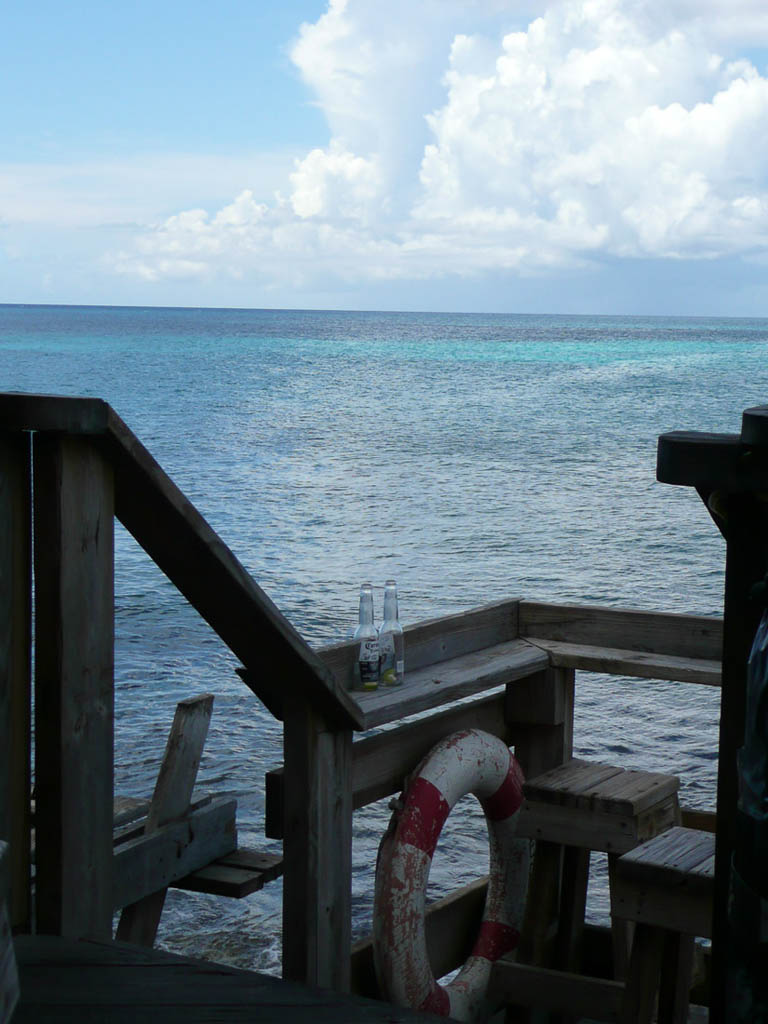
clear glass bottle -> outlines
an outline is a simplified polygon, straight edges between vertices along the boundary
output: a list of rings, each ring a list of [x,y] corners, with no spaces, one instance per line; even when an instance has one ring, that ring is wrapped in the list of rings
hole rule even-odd
[[[398,602],[396,584],[394,580],[388,580],[385,585],[383,621],[379,631],[379,641],[381,656],[381,681],[383,685],[392,686],[401,686],[404,681],[404,638],[402,626],[399,620]]]
[[[359,689],[367,691],[376,690],[378,686],[380,675],[380,655],[379,636],[374,621],[373,593],[371,584],[366,583],[361,585],[359,609],[359,624],[353,638],[359,642],[357,682]]]

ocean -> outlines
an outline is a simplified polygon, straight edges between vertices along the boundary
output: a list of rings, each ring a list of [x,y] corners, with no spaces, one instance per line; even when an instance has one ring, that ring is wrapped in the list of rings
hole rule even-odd
[[[402,620],[410,623],[510,597],[718,615],[721,609],[725,546],[695,492],[655,482],[656,443],[659,433],[677,429],[738,433],[743,408],[768,402],[768,320],[39,306],[0,306],[0,383],[2,390],[102,397],[114,407],[296,627],[313,646],[344,639],[355,626],[359,584],[372,582],[380,615],[384,579],[397,579]],[[135,796],[150,795],[177,700],[206,690],[215,694],[213,722],[200,772],[200,789],[237,796],[240,840],[246,845],[275,848],[263,838],[264,772],[282,762],[280,728],[235,674],[236,660],[122,528],[116,527],[116,791]],[[632,680],[579,672],[577,678],[575,754],[681,775],[683,802],[696,807],[714,806],[719,693],[706,687]],[[276,882],[242,902],[171,891],[158,938],[164,947],[271,972],[279,971],[281,887]],[[433,863],[429,897],[435,898],[482,872],[488,854],[483,818],[471,797],[453,810]],[[355,814],[353,921],[355,938],[370,931],[374,856],[389,815],[385,801]],[[607,917],[604,867],[596,857],[588,911],[594,921]]]

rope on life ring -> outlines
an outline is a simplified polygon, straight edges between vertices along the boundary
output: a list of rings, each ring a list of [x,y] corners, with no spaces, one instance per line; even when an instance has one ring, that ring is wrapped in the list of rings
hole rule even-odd
[[[530,842],[514,835],[522,797],[523,775],[518,763],[501,739],[474,729],[458,732],[441,741],[420,764],[396,808],[379,849],[376,872],[374,915],[374,957],[379,985],[387,999],[399,1006],[414,1008],[463,1021],[480,1020],[488,1010],[485,997],[493,962],[517,946],[528,885]],[[445,986],[436,982],[428,961],[425,931],[425,896],[431,861],[443,825],[457,799],[470,792],[478,798],[485,813],[490,843],[489,884],[482,924],[471,954],[455,979]]]

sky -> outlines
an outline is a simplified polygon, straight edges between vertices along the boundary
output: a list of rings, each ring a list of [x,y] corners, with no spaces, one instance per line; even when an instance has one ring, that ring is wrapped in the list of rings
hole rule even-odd
[[[0,38],[0,302],[508,312],[768,316],[768,3],[764,0],[382,0],[137,0],[122,5],[97,0],[4,0]]]

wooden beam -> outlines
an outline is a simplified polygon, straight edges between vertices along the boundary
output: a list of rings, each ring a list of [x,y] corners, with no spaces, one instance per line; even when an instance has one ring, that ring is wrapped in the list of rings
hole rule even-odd
[[[31,449],[29,436],[0,434],[0,599],[0,838],[9,842],[8,867],[10,881],[9,908],[11,925],[17,929],[31,930],[30,851],[31,821],[30,812],[31,588]]]
[[[113,630],[113,492],[111,468],[89,440],[37,434],[34,441],[36,622],[35,626],[36,902],[38,931],[72,936],[111,937],[112,899],[113,737]]]
[[[730,493],[743,493],[768,490],[768,465],[763,458],[744,457],[749,451],[739,435],[679,431],[659,436],[657,456],[657,478],[660,482],[694,487],[709,490],[720,490]]]
[[[582,975],[519,963],[502,958],[493,966],[488,993],[489,999],[494,1002],[502,1001],[508,1004],[535,1008],[540,1011],[566,1014],[572,1017],[585,1017],[591,1020],[614,1022],[619,1020],[624,992],[623,984],[615,981],[586,977]]]
[[[159,827],[149,834],[142,834],[116,844],[114,850],[113,888],[110,894],[110,906],[116,910],[134,903],[236,849],[236,800],[222,797],[213,799],[182,818]]]
[[[283,978],[345,992],[349,990],[349,954],[351,939],[352,757],[352,734],[350,730],[328,731],[327,726],[304,702],[287,699],[285,707],[284,749],[285,767],[284,824],[283,944]]]
[[[360,728],[363,716],[353,699],[254,580],[192,504],[176,486],[122,420],[110,409],[104,448],[115,469],[115,511],[121,522],[241,661],[249,673],[249,684],[258,695],[263,687],[268,707],[287,690],[303,698],[331,721],[342,727]],[[274,680],[283,680],[283,689],[275,689]]]
[[[149,835],[163,825],[182,816],[188,810],[211,718],[214,698],[210,693],[181,701],[177,706],[147,817],[145,835]],[[150,946],[154,944],[165,900],[166,888],[160,889],[123,909],[115,937],[120,940]]]
[[[611,649],[635,653],[644,652],[681,658],[703,659],[718,662],[722,656],[723,623],[721,618],[588,606],[546,604],[522,601],[520,605],[520,635],[536,643],[540,638],[572,645]]]
[[[458,729],[477,728],[498,736],[510,744],[512,733],[505,719],[505,695],[498,692],[469,704],[462,704],[424,719],[402,725],[370,737],[352,743],[352,807],[356,810],[388,795],[403,790],[406,778],[437,742]],[[280,767],[266,774],[265,836],[274,839],[283,839],[284,768]]]
[[[744,741],[745,727],[748,658],[763,609],[759,603],[750,599],[751,588],[763,578],[768,568],[768,525],[766,521],[766,507],[761,495],[731,494],[727,498],[725,531],[727,540],[724,603],[724,645],[718,752],[716,866],[712,945],[712,996],[713,1022],[727,1020],[727,988],[728,959],[738,942],[733,941],[729,919],[732,859],[739,840],[737,816],[739,789],[737,755]]]
[[[720,660],[681,657],[677,656],[586,645],[539,638],[532,638],[536,645],[549,654],[553,665],[603,673],[646,679],[654,679],[693,683],[720,687],[722,673]]]

